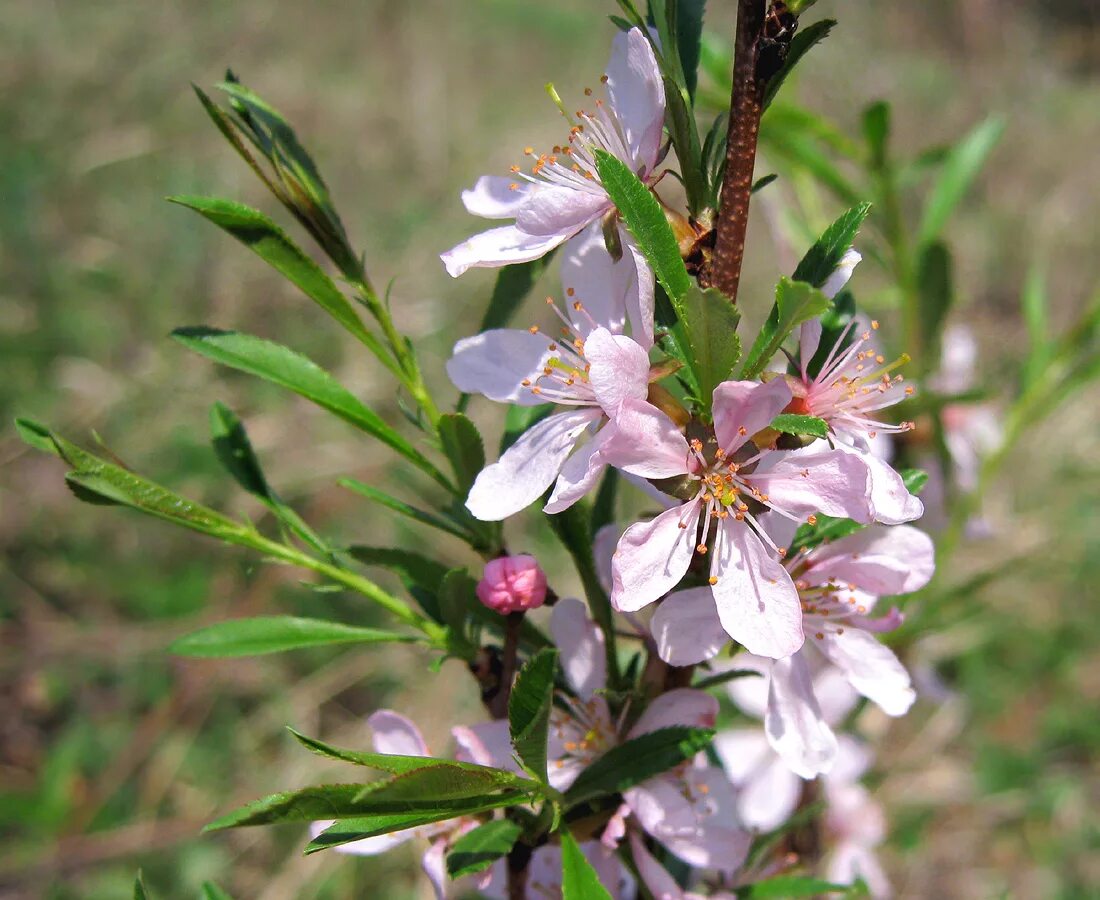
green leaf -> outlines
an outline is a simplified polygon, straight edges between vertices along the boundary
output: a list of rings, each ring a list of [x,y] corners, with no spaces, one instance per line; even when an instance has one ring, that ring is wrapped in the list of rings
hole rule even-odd
[[[234,900],[230,895],[214,882],[207,881],[203,883],[201,890],[202,892],[202,900]]]
[[[611,900],[611,896],[599,879],[597,872],[585,856],[578,843],[567,828],[563,828],[560,832],[562,855],[562,900]]]
[[[283,616],[265,616],[227,620],[201,629],[174,641],[170,647],[170,652],[182,656],[208,658],[226,658],[261,655],[317,646],[354,643],[402,643],[415,642],[419,638],[376,629],[353,626],[324,620]]]
[[[134,900],[148,900],[148,894],[144,885],[142,873],[139,871],[135,879],[133,890],[133,894]]]
[[[453,844],[446,858],[446,865],[449,876],[454,879],[480,872],[488,868],[498,859],[508,854],[522,833],[522,827],[515,822],[503,818],[489,821],[468,832]]]
[[[871,203],[862,203],[847,210],[835,221],[831,224],[807,252],[796,268],[792,277],[794,281],[805,282],[817,288],[822,287],[835,270],[846,252],[850,249],[861,226],[869,214],[871,207]]]
[[[528,660],[517,676],[509,698],[508,713],[509,727],[513,746],[526,771],[543,783],[547,781],[547,739],[558,650],[547,648],[540,651]]]
[[[1052,349],[1049,334],[1049,299],[1044,268],[1037,263],[1030,267],[1021,292],[1021,306],[1029,340],[1029,347],[1023,369],[1022,381],[1025,387],[1035,383],[1049,361]]]
[[[788,434],[801,436],[806,435],[824,439],[828,434],[828,424],[822,419],[810,415],[788,414],[780,414],[772,422],[769,427],[773,430]]]
[[[862,192],[856,188],[840,168],[826,155],[817,137],[803,130],[792,128],[791,123],[776,114],[782,104],[777,104],[762,117],[760,129],[760,143],[774,164],[784,159],[791,166],[805,170],[833,193],[845,205],[854,205],[860,202]]]
[[[740,319],[740,312],[722,292],[714,288],[703,290],[693,286],[682,300],[682,320],[686,337],[690,350],[690,362],[699,392],[699,400],[705,411],[709,411],[712,392],[717,385],[730,377],[741,356],[740,340],[736,332]]]
[[[220,462],[244,490],[266,501],[272,499],[272,494],[250,441],[241,421],[231,409],[217,401],[210,410],[210,425],[214,450]]]
[[[918,236],[918,244],[930,244],[938,238],[950,217],[977,177],[987,158],[1001,138],[1005,129],[1004,119],[993,115],[977,126],[949,151],[939,177],[933,187],[926,205]]]
[[[471,420],[461,413],[443,414],[437,424],[440,439],[444,453],[450,462],[455,475],[457,489],[460,495],[465,496],[469,491],[475,479],[485,465],[485,454],[483,442],[479,432]]]
[[[506,326],[539,279],[546,270],[556,251],[552,251],[537,260],[507,266],[501,269],[497,277],[489,304],[478,330],[481,332]]]
[[[755,883],[738,889],[738,897],[753,900],[782,900],[782,898],[795,898],[812,897],[827,893],[846,892],[848,887],[808,876],[790,875],[783,875]]]
[[[354,545],[348,548],[348,553],[359,562],[365,565],[385,568],[397,574],[405,588],[427,614],[437,621],[441,621],[438,598],[440,587],[448,569],[445,565],[416,552],[395,548],[380,548],[361,545]]]
[[[929,476],[927,472],[919,469],[907,468],[898,471],[906,488],[909,492],[915,495],[919,494],[923,489],[927,483]]]
[[[448,571],[444,578],[438,593],[439,608],[442,622],[448,626],[449,648],[453,654],[467,660],[474,660],[478,649],[468,628],[475,608],[480,605],[476,595],[477,581],[463,568]]]
[[[921,247],[917,264],[917,282],[920,305],[920,345],[922,349],[920,361],[926,368],[937,357],[943,327],[954,299],[952,258],[946,245],[938,240]]]
[[[353,491],[370,500],[421,523],[438,529],[453,535],[468,543],[472,541],[472,536],[456,523],[444,518],[412,506],[356,479],[343,477],[336,482],[341,486]]]
[[[192,209],[230,234],[267,262],[333,317],[337,322],[367,345],[379,358],[393,369],[390,355],[367,329],[353,307],[330,277],[272,220],[261,212],[239,203],[224,199],[193,196],[173,196],[170,201]]]
[[[14,422],[17,433],[22,441],[37,450],[56,455],[58,451],[54,443],[51,432],[47,427],[27,418],[16,418]]]
[[[767,109],[783,84],[795,67],[810,50],[828,36],[832,28],[838,23],[834,20],[826,19],[811,24],[799,30],[792,39],[780,70],[770,79],[766,88],[763,101],[763,108]]]
[[[680,764],[708,746],[715,735],[712,730],[677,726],[652,731],[614,747],[583,770],[566,794],[567,806],[571,807],[605,795],[616,794]]]
[[[419,756],[375,753],[336,748],[321,741],[307,736],[288,726],[288,731],[305,747],[320,756],[369,768],[395,775],[401,775],[429,767],[446,766],[463,770],[483,781],[488,778],[496,787],[532,791],[538,789],[538,785],[510,771],[469,763]]]
[[[692,283],[680,254],[678,243],[660,205],[652,193],[623,162],[607,152],[597,149],[594,153],[600,179],[657,278],[665,288],[674,306],[679,307],[680,301],[690,288]]]
[[[690,97],[694,98],[696,92],[706,0],[666,0],[676,13],[676,39],[685,85]]]
[[[891,129],[891,107],[886,101],[880,101],[870,105],[864,110],[862,118],[862,127],[864,138],[867,144],[869,155],[869,166],[873,172],[881,173],[886,169],[888,154],[888,148]]]
[[[306,357],[282,345],[247,334],[201,327],[175,329],[172,336],[186,347],[216,362],[259,377],[284,387],[306,398],[389,446],[450,490],[451,485],[444,475],[412,445],[326,372]]]
[[[783,276],[777,286],[775,303],[768,318],[755,341],[737,377],[748,380],[756,378],[770,362],[792,330],[802,323],[828,310],[831,302],[819,289],[803,281],[795,281]]]

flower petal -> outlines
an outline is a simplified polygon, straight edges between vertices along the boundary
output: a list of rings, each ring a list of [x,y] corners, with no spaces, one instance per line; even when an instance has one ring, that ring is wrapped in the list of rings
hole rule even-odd
[[[552,484],[583,431],[600,417],[599,410],[584,409],[576,411],[554,414],[530,427],[498,461],[482,470],[471,489],[466,505],[474,516],[484,521],[497,521],[517,513],[538,499]]]
[[[430,755],[421,733],[415,724],[405,716],[390,710],[378,710],[366,720],[373,733],[373,746],[376,753],[412,756],[426,756]]]
[[[352,855],[372,856],[387,852],[418,835],[418,828],[408,828],[339,845],[333,848],[337,852]],[[336,820],[323,820],[310,823],[309,830],[311,838],[315,839],[338,821]]]
[[[719,446],[729,454],[736,450],[756,433],[767,427],[792,399],[791,391],[784,379],[778,378],[766,383],[747,381],[727,381],[718,385],[713,393],[714,427]]]
[[[814,553],[804,576],[809,584],[818,585],[831,580],[852,585],[861,590],[877,596],[911,593],[925,586],[931,578],[935,568],[935,554],[933,542],[926,534],[911,526],[900,525],[895,527],[873,526],[823,546]]]
[[[574,598],[565,598],[558,601],[553,608],[550,624],[550,629],[555,645],[560,649],[562,670],[568,683],[582,701],[587,701],[606,686],[606,664],[603,633],[587,615],[585,604]]]
[[[639,344],[648,349],[654,342],[655,286],[654,274],[643,254],[634,242],[633,237],[624,229],[620,227],[620,238],[632,263],[635,275],[632,288],[627,297],[627,314],[631,325],[632,335]]]
[[[448,273],[453,277],[458,277],[470,268],[479,267],[499,267],[538,259],[573,236],[584,223],[580,225],[566,227],[557,232],[542,234],[530,234],[513,225],[501,226],[476,234],[440,255]]]
[[[629,473],[646,478],[662,478],[689,473],[690,448],[685,437],[666,414],[644,400],[624,400],[614,418],[616,432],[604,448],[603,454],[608,463]]]
[[[595,183],[588,183],[584,189],[565,186],[544,187],[530,196],[529,201],[518,210],[516,216],[516,227],[529,235],[554,235],[567,230],[571,237],[599,217],[611,207],[610,199],[604,190]]]
[[[729,698],[740,710],[750,716],[762,719],[766,713],[769,688],[769,677],[773,660],[742,651],[732,658],[729,663],[729,669],[754,671],[763,677],[745,676],[727,682],[726,688]]]
[[[566,311],[580,335],[586,336],[593,327],[589,319],[614,333],[622,333],[627,319],[628,298],[636,291],[636,276],[632,261],[625,259],[615,262],[607,251],[601,223],[595,222],[569,241],[562,250],[560,273],[562,286],[566,296]],[[573,302],[580,302],[587,314],[575,314],[570,307]]]
[[[863,460],[869,468],[871,477],[871,501],[873,509],[874,520],[887,525],[896,525],[918,519],[924,514],[924,506],[921,500],[908,491],[900,474],[891,467],[888,462],[873,454],[869,453],[863,455]]]
[[[572,454],[562,467],[556,480],[553,492],[543,510],[549,514],[556,514],[570,507],[593,489],[606,465],[601,453],[603,445],[613,432],[611,424],[605,424],[593,439]]]
[[[487,176],[480,177],[472,188],[463,191],[461,197],[466,210],[476,216],[492,219],[506,219],[515,217],[519,208],[529,200],[531,192],[538,188],[530,182],[501,176]]]
[[[801,325],[799,336],[799,356],[803,381],[809,382],[808,365],[815,355],[819,346],[823,329],[820,319],[811,319]]]
[[[853,248],[849,248],[839,262],[836,268],[829,276],[821,288],[822,292],[830,299],[834,298],[845,286],[851,278],[855,268],[862,259],[861,254]]]
[[[584,354],[591,366],[588,375],[589,381],[597,401],[608,415],[615,415],[623,401],[630,399],[644,402],[648,392],[650,363],[647,351],[632,339],[624,335],[615,335],[601,327],[592,331],[584,341]]]
[[[769,831],[784,823],[796,809],[801,795],[802,782],[778,757],[761,730],[744,728],[720,732],[715,739],[714,748],[731,780],[738,788],[737,803],[740,819],[745,826],[762,831]]]
[[[752,653],[767,657],[778,658],[796,652],[803,643],[802,610],[797,591],[787,571],[768,551],[754,532],[745,523],[738,523],[732,517],[720,522],[714,544],[711,571],[714,581],[711,587],[719,618],[726,632]]]
[[[457,747],[455,757],[459,761],[520,772],[514,759],[509,730],[507,721],[503,719],[477,723],[471,726],[457,726],[451,729]]]
[[[667,510],[651,521],[635,523],[620,538],[612,563],[613,587],[611,603],[619,611],[635,611],[653,602],[674,588],[686,573],[696,547],[696,526],[698,518],[698,500]]]
[[[672,593],[659,605],[650,622],[650,628],[661,659],[674,666],[684,666],[696,664],[716,656],[730,640],[718,616],[713,595],[709,587],[696,587]]]
[[[479,393],[495,401],[525,405],[538,405],[546,401],[521,384],[525,380],[534,381],[542,372],[547,360],[555,354],[548,349],[549,341],[544,335],[532,333],[525,329],[495,329],[462,339],[455,344],[453,354],[446,366],[447,373],[455,386],[465,393]]]
[[[631,854],[641,880],[655,900],[684,900],[686,894],[676,881],[648,850],[637,831],[630,832]]]
[[[717,699],[704,691],[687,688],[677,688],[660,695],[652,701],[629,732],[628,738],[632,739],[653,731],[674,726],[684,726],[698,728],[712,728],[717,718],[719,706]]]
[[[651,174],[657,158],[665,115],[665,101],[663,81],[652,47],[646,35],[637,27],[625,32],[619,32],[614,39],[612,53],[606,70],[609,101],[622,126],[634,160],[625,160],[634,171],[641,165],[647,174]]]
[[[890,649],[881,644],[870,634],[858,628],[845,627],[842,634],[832,629],[821,632],[822,638],[812,641],[832,663],[844,672],[852,686],[891,716],[903,716],[915,700],[915,695],[908,672]]]
[[[809,670],[804,654],[798,653],[784,659],[776,660],[772,667],[769,689],[769,701],[765,721],[766,733],[774,749],[795,774],[808,779],[828,771],[837,753],[837,739],[822,715],[815,696]]]
[[[821,449],[822,444],[818,442],[808,447],[794,451],[779,451],[769,454],[762,459],[757,470],[745,479],[770,497],[771,504],[796,515],[805,516],[815,513],[851,518],[865,524],[872,520],[870,474],[863,458],[839,450]]]

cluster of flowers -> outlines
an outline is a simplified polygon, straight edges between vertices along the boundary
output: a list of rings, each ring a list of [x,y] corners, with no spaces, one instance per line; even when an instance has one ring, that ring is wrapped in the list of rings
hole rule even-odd
[[[862,695],[893,717],[907,712],[915,697],[908,673],[876,635],[901,623],[897,609],[873,616],[877,598],[915,592],[933,575],[933,544],[909,524],[924,511],[896,471],[870,449],[876,435],[910,427],[881,423],[876,415],[911,392],[874,347],[875,323],[852,323],[833,347],[819,354],[823,326],[816,319],[800,327],[798,365],[751,381],[725,381],[714,390],[711,421],[705,424],[652,387],[669,369],[655,360],[654,277],[628,232],[617,225],[593,160],[593,148],[609,151],[649,184],[657,178],[665,113],[662,80],[648,38],[636,29],[617,36],[605,79],[607,99],[576,115],[566,145],[503,178],[484,176],[462,197],[469,212],[514,222],[472,237],[442,256],[450,274],[535,259],[560,246],[564,309],[549,300],[561,328],[497,329],[458,341],[446,370],[458,389],[504,403],[558,408],[538,421],[477,478],[466,505],[481,520],[504,520],[550,493],[544,512],[559,513],[593,490],[606,466],[614,467],[661,504],[657,516],[597,536],[596,552],[614,606],[655,656],[673,666],[708,665],[714,673],[735,669],[756,674],[727,681],[728,696],[747,716],[763,718],[763,727],[721,731],[714,746],[722,768],[701,757],[625,791],[621,808],[583,848],[613,897],[634,896],[634,880],[615,852],[625,841],[647,890],[659,898],[700,897],[681,888],[651,852],[655,842],[702,874],[710,897],[732,897],[737,886],[767,874],[744,867],[753,833],[781,826],[803,800],[802,780],[821,777],[832,849],[826,877],[845,883],[862,876],[877,897],[890,890],[872,851],[884,837],[884,820],[860,780],[872,761],[867,746],[836,731]],[[613,714],[605,693],[604,636],[577,599],[561,599],[554,604],[549,626],[569,689],[552,715],[551,784],[562,791],[609,748],[649,731],[673,725],[714,726],[719,702],[707,691],[681,687],[658,695],[629,726]],[[477,594],[487,606],[504,613],[537,608],[546,596],[546,576],[533,558],[516,556],[490,562]],[[515,769],[505,721],[453,728],[458,759]],[[426,755],[428,749],[415,725],[395,712],[379,711],[369,721],[379,752]],[[441,897],[448,890],[443,862],[448,845],[478,823],[459,819],[421,829],[432,842],[423,863]],[[822,515],[853,520],[866,527],[832,542],[792,550],[796,529]],[[555,896],[560,880],[560,848],[549,844],[536,851],[528,873],[528,897]],[[769,427],[782,412],[814,416],[828,423],[829,438],[794,446]],[[340,847],[347,853],[379,853],[414,834],[401,832]],[[851,275],[860,255],[850,250],[823,289],[835,296]],[[482,875],[476,887],[488,896],[505,896],[500,864]],[[609,229],[618,228],[618,251],[614,258],[607,249]],[[723,655],[733,640],[744,650]]]

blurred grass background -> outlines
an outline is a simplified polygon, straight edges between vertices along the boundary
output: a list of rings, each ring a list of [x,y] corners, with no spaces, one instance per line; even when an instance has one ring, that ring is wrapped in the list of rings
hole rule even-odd
[[[428,374],[439,385],[449,342],[475,328],[493,279],[482,271],[451,282],[434,256],[480,226],[463,212],[456,192],[484,171],[504,171],[524,147],[560,140],[557,118],[541,87],[551,77],[567,99],[600,76],[612,30],[599,16],[613,6],[566,0],[550,5],[504,0],[394,2],[76,3],[6,4],[0,23],[0,412],[38,417],[80,441],[93,429],[128,463],[185,494],[255,518],[260,513],[219,470],[205,437],[208,404],[220,398],[242,414],[273,483],[327,534],[377,545],[412,534],[334,485],[336,475],[380,479],[389,461],[341,424],[259,382],[216,369],[165,339],[172,326],[201,323],[253,332],[304,350],[391,419],[399,415],[390,386],[318,310],[236,243],[162,197],[185,192],[226,195],[274,212],[274,205],[206,121],[187,83],[214,84],[228,65],[289,117],[320,163],[354,241],[365,248],[374,281],[391,287],[399,325],[418,341]],[[425,693],[426,660],[414,650],[328,651],[223,663],[171,659],[163,649],[173,637],[226,616],[291,611],[375,624],[375,613],[354,598],[307,589],[291,573],[127,514],[76,504],[55,461],[25,450],[7,424],[0,440],[0,897],[95,898],[126,895],[139,865],[154,897],[193,897],[208,877],[242,897],[424,897],[412,848],[364,862],[325,854],[303,859],[297,830],[253,830],[202,838],[198,831],[217,809],[332,773],[285,738],[284,723],[349,746],[363,743],[362,717],[380,704],[398,705],[420,721],[437,753],[446,750],[448,724],[478,710],[473,683],[452,663]],[[1100,889],[1100,493],[1098,392],[1090,391],[1018,448],[989,505],[998,532],[959,556],[960,575],[1003,561],[1007,577],[954,598],[949,627],[920,641],[916,663],[935,664],[950,698],[921,706],[885,734],[879,793],[890,809],[889,869],[902,897],[1098,897]],[[1007,393],[1023,340],[1017,295],[1030,262],[1046,260],[1055,322],[1065,324],[1095,288],[1100,270],[1100,13],[1092,0],[978,0],[898,5],[858,0],[818,6],[842,25],[809,60],[792,96],[856,132],[861,108],[878,98],[892,101],[898,146],[909,149],[952,140],[993,110],[1008,116],[1009,131],[951,229],[962,299],[952,318],[975,328],[982,350],[982,380],[996,393]],[[759,315],[779,269],[760,210],[751,229],[745,305]],[[732,3],[710,0],[709,29],[729,35]],[[468,563],[457,545],[440,550]]]

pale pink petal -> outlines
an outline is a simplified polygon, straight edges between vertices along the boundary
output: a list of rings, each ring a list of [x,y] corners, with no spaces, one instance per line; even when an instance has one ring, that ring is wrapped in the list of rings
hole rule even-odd
[[[624,263],[628,255],[635,272],[632,291],[627,295],[627,312],[633,336],[637,342],[647,349],[652,346],[654,338],[655,286],[654,274],[643,254],[635,244],[632,237],[625,229],[619,228],[620,237],[627,252],[624,256]]]
[[[458,277],[470,268],[479,267],[495,268],[538,259],[573,236],[580,226],[564,228],[558,232],[546,234],[530,234],[512,225],[505,225],[476,234],[440,255],[448,273],[453,277]]]
[[[713,549],[711,570],[713,595],[720,621],[728,634],[743,645],[750,653],[776,658],[796,652],[803,643],[802,612],[797,590],[785,568],[776,560],[750,528],[730,517],[719,522]]]
[[[611,603],[619,611],[635,611],[651,603],[673,589],[685,575],[695,550],[696,542],[695,530],[698,519],[698,501],[693,501],[683,506],[669,509],[651,521],[633,524],[620,538],[612,563],[613,587]]]
[[[422,869],[432,885],[435,893],[436,900],[445,900],[450,879],[446,869],[446,856],[449,849],[448,841],[444,839],[437,839],[430,844],[423,854],[421,862]]]
[[[611,208],[611,203],[605,191],[595,183],[590,183],[586,189],[562,186],[544,187],[530,196],[529,201],[518,210],[516,216],[516,227],[526,234],[535,235],[552,235],[568,232],[571,237]]]
[[[803,381],[811,381],[807,367],[817,352],[823,330],[821,321],[817,319],[811,319],[801,325],[799,339],[799,354]]]
[[[856,706],[861,697],[842,671],[830,665],[814,676],[814,692],[825,721],[832,726],[838,726]]]
[[[867,773],[874,761],[873,753],[867,744],[847,734],[837,734],[838,742],[838,753],[833,766],[825,777],[832,790],[843,784],[857,782]]]
[[[382,854],[408,841],[418,835],[418,829],[414,828],[406,829],[346,843],[332,848],[337,852],[351,855],[370,856]],[[311,838],[315,839],[336,823],[337,820],[323,820],[310,823],[309,830]]]
[[[655,900],[684,900],[686,894],[676,881],[646,848],[645,843],[637,832],[631,832],[630,839],[632,857],[641,880]]]
[[[719,708],[717,699],[703,691],[687,688],[677,688],[656,697],[646,708],[642,715],[629,732],[628,738],[632,739],[644,734],[664,728],[679,726],[698,728],[712,728],[715,723]]]
[[[648,353],[635,341],[624,335],[614,335],[603,328],[597,328],[589,334],[584,343],[584,354],[591,367],[588,374],[589,381],[597,401],[608,415],[614,415],[623,401],[628,400],[644,401],[647,395],[650,364]]]
[[[487,467],[479,474],[465,504],[474,516],[485,521],[501,520],[520,511],[538,499],[551,485],[583,432],[600,417],[599,410],[583,409],[552,415],[531,427],[504,454],[498,462]]]
[[[774,506],[800,516],[821,513],[831,516],[851,518],[866,525],[872,519],[870,475],[866,464],[861,458],[838,450],[822,449],[816,444],[796,451],[775,451],[762,459],[758,470],[746,479],[767,495]]]
[[[813,644],[824,653],[829,660],[846,674],[852,686],[891,716],[904,716],[916,698],[908,672],[890,649],[881,644],[871,635],[858,628],[845,627],[842,634],[832,629],[823,631],[820,640],[815,636]]]
[[[623,333],[630,298],[636,291],[636,275],[632,261],[625,258],[616,263],[607,251],[601,223],[595,222],[569,241],[563,249],[560,273],[565,296],[566,311],[579,334],[585,337],[594,326],[605,327],[613,333]],[[586,315],[571,308],[574,302],[580,302]]]
[[[812,778],[829,770],[837,753],[836,737],[823,717],[815,696],[809,670],[803,653],[799,653],[784,659],[776,660],[772,667],[769,688],[769,702],[765,720],[765,730],[774,749],[793,772],[803,778]]]
[[[838,442],[836,446],[838,451],[857,455],[869,470],[871,481],[871,499],[874,521],[889,525],[895,525],[916,520],[924,514],[923,501],[908,491],[900,475],[891,467],[889,463],[873,453],[861,451]]]
[[[757,520],[764,532],[777,547],[790,548],[799,527],[800,523],[778,513],[774,511],[768,510],[756,516]]]
[[[606,686],[606,663],[603,633],[588,616],[585,604],[575,598],[563,598],[556,603],[551,616],[550,629],[554,644],[559,648],[562,670],[568,683],[582,701],[587,701]]]
[[[529,198],[530,192],[539,189],[530,182],[501,176],[487,176],[480,177],[472,188],[463,191],[461,197],[466,210],[474,215],[491,219],[506,219],[515,217],[519,209]]]
[[[796,809],[801,795],[802,780],[787,768],[771,747],[761,729],[737,729],[720,733],[716,738],[713,746],[733,784],[738,788],[737,803],[740,819],[745,826],[762,831],[772,830],[787,820]]]
[[[672,593],[659,605],[650,622],[650,627],[660,658],[674,666],[693,665],[716,656],[730,640],[718,616],[713,595],[709,587],[696,587]]]
[[[838,782],[826,777],[824,784],[827,804],[826,823],[829,830],[839,842],[850,841],[868,847],[872,847],[882,842],[887,837],[887,825],[883,810],[874,800],[867,788],[861,784],[852,782]]]
[[[736,798],[732,786],[721,769],[688,767],[679,774],[666,773],[627,790],[624,799],[644,829],[679,858],[692,865],[729,872],[739,868],[747,853],[750,839],[737,821]]]
[[[413,756],[426,756],[430,755],[421,733],[415,724],[405,716],[390,710],[378,710],[366,720],[373,733],[373,744],[375,752],[385,754]]]
[[[554,355],[549,349],[549,341],[544,335],[534,334],[525,329],[495,329],[462,339],[455,344],[453,354],[446,366],[447,374],[456,387],[466,393],[479,393],[498,402],[517,403],[523,405],[538,405],[546,401],[521,384],[524,380],[533,381],[541,375],[548,359]]]
[[[851,884],[861,877],[867,885],[871,897],[875,900],[887,900],[894,895],[889,880],[873,851],[869,848],[851,841],[846,841],[836,845],[827,862],[825,876],[828,881],[840,884]]]
[[[493,720],[474,724],[470,726],[455,726],[451,732],[456,744],[455,758],[460,761],[518,772],[522,771],[515,762],[507,720]]]
[[[910,593],[924,587],[932,577],[935,565],[934,542],[925,534],[912,526],[900,525],[895,527],[872,526],[819,548],[813,555],[811,563],[804,576],[808,583],[816,585],[832,580],[880,596]]]
[[[665,101],[663,81],[653,50],[646,35],[637,27],[615,35],[612,53],[606,70],[609,101],[623,128],[633,159],[624,161],[631,165],[632,170],[641,166],[645,167],[645,174],[651,174],[657,158],[665,115]]]
[[[668,416],[647,402],[638,400],[625,400],[614,418],[616,434],[605,447],[603,453],[608,463],[629,473],[646,478],[664,478],[688,473],[690,450],[687,440]]]
[[[563,466],[556,481],[552,495],[543,509],[547,514],[555,514],[564,511],[590,492],[595,486],[606,465],[601,450],[613,433],[613,426],[605,424],[603,428],[587,443],[570,456]]]
[[[853,248],[849,248],[842,257],[836,268],[829,276],[821,288],[822,292],[829,298],[833,298],[843,289],[850,279],[856,267],[862,258],[861,254]]]
[[[714,427],[718,445],[730,455],[755,434],[767,427],[792,399],[791,391],[784,379],[778,378],[766,383],[747,381],[727,381],[718,385],[713,392]]]
[[[558,898],[562,896],[561,885],[562,868],[560,844],[547,844],[535,850],[528,868],[528,878],[525,895],[530,898]],[[625,900],[633,895],[632,883],[616,853],[608,850],[597,841],[585,841],[580,843],[580,849],[596,871],[600,883],[606,888],[613,900]]]
[[[729,662],[728,667],[735,670],[755,671],[762,677],[752,676],[742,676],[727,682],[726,689],[731,701],[747,715],[760,719],[764,717],[767,708],[769,687],[769,677],[773,660],[742,651]]]

